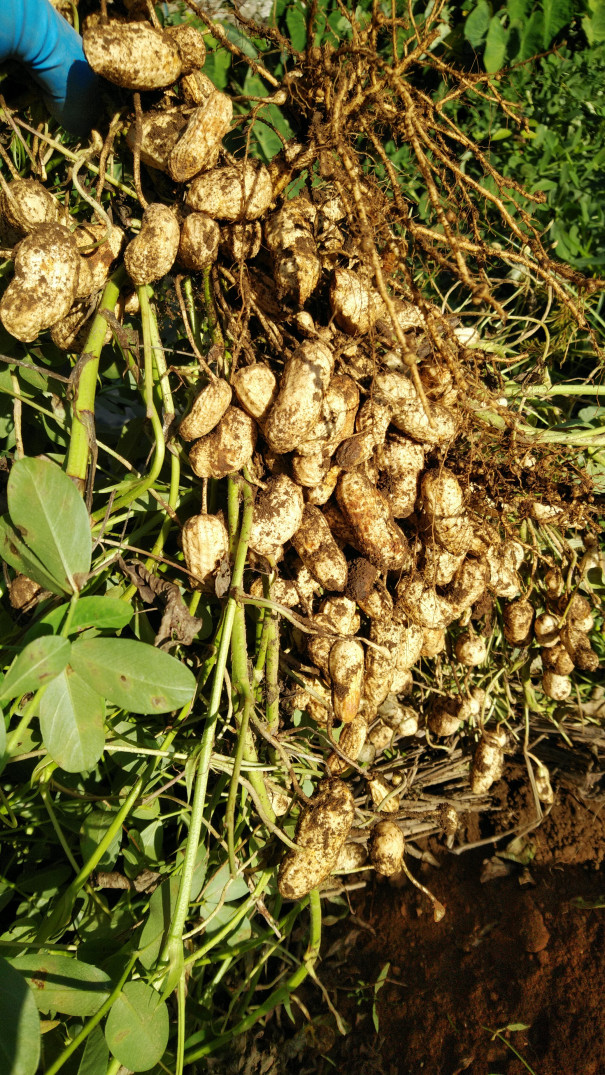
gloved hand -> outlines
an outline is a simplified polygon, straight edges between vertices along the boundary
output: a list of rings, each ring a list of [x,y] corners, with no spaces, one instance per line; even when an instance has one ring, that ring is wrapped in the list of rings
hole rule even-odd
[[[0,0],[0,60],[13,59],[24,65],[42,89],[49,110],[66,129],[77,135],[84,135],[92,128],[98,108],[100,83],[85,58],[80,37],[70,24],[59,14],[48,0]]]

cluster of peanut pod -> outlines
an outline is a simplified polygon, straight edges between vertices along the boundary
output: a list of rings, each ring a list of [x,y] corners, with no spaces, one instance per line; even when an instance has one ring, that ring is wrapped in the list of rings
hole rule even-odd
[[[448,627],[462,625],[449,659],[468,669],[480,666],[487,657],[486,640],[472,629],[471,610],[487,596],[504,600],[504,636],[513,647],[527,646],[532,632],[542,651],[544,692],[555,700],[568,697],[572,667],[593,670],[599,662],[589,644],[590,608],[581,596],[563,608],[560,579],[545,579],[549,605],[536,618],[520,574],[527,550],[475,512],[453,469],[465,414],[456,378],[433,345],[436,324],[456,351],[456,330],[431,307],[432,334],[422,311],[401,297],[385,300],[352,235],[343,201],[328,182],[288,200],[283,193],[289,166],[301,147],[287,147],[270,165],[233,158],[222,147],[233,120],[233,103],[200,71],[205,55],[203,36],[189,24],[163,31],[143,21],[90,18],[84,28],[84,46],[90,65],[110,82],[136,93],[153,93],[178,84],[179,90],[138,114],[125,139],[143,165],[167,174],[176,192],[173,204],[148,203],[138,233],[127,243],[122,260],[133,288],[162,280],[176,266],[192,274],[222,263],[235,281],[245,262],[250,304],[264,330],[265,343],[252,361],[247,351],[227,377],[208,367],[191,406],[177,427],[196,477],[219,480],[244,470],[256,494],[249,548],[248,597],[264,598],[263,575],[270,580],[271,600],[301,623],[292,633],[291,652],[301,666],[295,681],[282,687],[282,719],[298,709],[327,730],[335,748],[326,760],[327,778],[300,818],[295,842],[279,869],[281,895],[297,899],[346,863],[362,864],[359,855],[343,857],[356,813],[349,779],[362,763],[375,814],[398,814],[398,785],[372,769],[373,757],[420,732],[443,742],[466,726],[473,729],[470,789],[484,795],[501,773],[507,736],[483,726],[486,692],[465,687],[447,696],[439,692],[423,714],[402,700],[411,693],[413,666],[446,652]],[[14,246],[14,276],[0,300],[0,321],[15,338],[30,343],[48,328],[56,345],[75,353],[82,348],[99,293],[127,238],[120,228],[103,219],[71,230],[65,210],[38,180],[14,179],[0,193],[3,246]],[[181,545],[193,586],[208,590],[228,551],[229,539],[222,515],[201,513],[184,522]],[[403,835],[391,820],[377,823],[369,844],[375,870],[387,876],[398,873],[403,863]],[[124,295],[117,317],[136,309],[136,297]],[[442,819],[449,838],[457,826],[453,808]]]

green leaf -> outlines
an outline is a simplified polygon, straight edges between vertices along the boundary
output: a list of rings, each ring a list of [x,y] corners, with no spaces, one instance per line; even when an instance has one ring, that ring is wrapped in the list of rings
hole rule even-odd
[[[115,820],[116,810],[99,810],[91,811],[83,821],[80,834],[80,848],[83,860],[86,862],[95,851],[108,830]],[[120,850],[122,838],[122,828],[116,831],[114,838],[98,863],[98,867],[102,870],[112,869],[115,864]]]
[[[40,1053],[40,1019],[32,992],[22,975],[14,969],[6,959],[0,956],[0,1010],[2,1014],[0,1021],[0,1070],[7,1075],[35,1075],[38,1068]]]
[[[40,705],[40,726],[44,743],[53,760],[65,771],[74,773],[91,770],[102,755],[105,740],[104,729],[104,701],[100,694],[90,687],[86,681],[71,668],[67,668],[50,684],[42,697]],[[39,642],[49,639],[41,638]]]
[[[574,7],[573,0],[542,0],[543,14],[543,40],[542,44],[544,50],[548,49],[554,39],[563,28],[571,23],[574,13]]]
[[[528,19],[524,21],[521,30],[521,38],[518,53],[516,59],[522,61],[530,58],[542,51],[543,36],[544,32],[543,19],[542,11],[535,10]]]
[[[8,516],[3,516],[0,520],[0,557],[16,571],[26,575],[45,589],[57,594],[63,595],[69,592],[46,568],[25,544],[11,523]]]
[[[504,64],[508,39],[508,32],[503,25],[498,16],[493,16],[490,22],[485,44],[484,59],[484,65],[487,71],[491,73],[498,71]]]
[[[229,903],[240,899],[244,896],[248,896],[250,892],[244,878],[231,878],[229,864],[225,862],[214,874],[204,888],[199,912],[201,919],[205,917],[221,902]]]
[[[7,744],[6,726],[4,714],[0,711],[0,773],[2,772],[7,760],[6,748]]]
[[[69,660],[71,649],[71,645],[67,639],[55,636],[43,636],[30,643],[18,654],[8,671],[0,687],[0,700],[14,698],[48,684],[64,670]]]
[[[130,712],[146,714],[161,713],[180,708],[190,701],[195,691],[196,681],[191,671],[174,657],[145,643],[127,639],[103,638],[77,640],[72,644],[71,666],[100,694],[113,704]]]
[[[117,598],[100,596],[102,597],[81,597],[77,602],[70,626],[70,634],[92,627],[102,630],[118,630],[128,625],[133,615],[133,608],[128,603]],[[52,609],[37,621],[34,630],[38,628],[41,623],[52,627],[54,632],[59,633],[70,605],[64,604],[56,608]]]
[[[57,1012],[72,1016],[87,1017],[93,1015],[109,996],[111,985],[109,975],[98,968],[65,955],[38,952],[10,959],[12,966],[23,974],[32,991],[39,1010],[44,1013]]]
[[[225,49],[220,46],[218,42],[211,38],[212,45],[208,47],[208,38],[206,38],[207,48],[206,58],[203,68],[203,73],[209,77],[217,89],[224,90],[228,84],[228,77],[231,65],[231,54]]]
[[[295,3],[287,8],[286,15],[286,23],[290,40],[294,49],[301,51],[305,48],[307,39],[307,31],[305,11],[299,3]]]
[[[106,1075],[109,1058],[109,1050],[102,1031],[100,1027],[95,1027],[87,1038],[82,1058],[79,1066],[77,1075]]]
[[[479,2],[467,17],[464,26],[464,36],[471,46],[478,50],[483,44],[487,35],[492,15],[490,4],[485,0],[479,0]]]
[[[80,589],[78,576],[86,575],[90,569],[92,546],[89,516],[84,503],[74,484],[56,464],[46,459],[24,458],[14,463],[8,480],[7,493],[9,511],[13,525],[19,530],[25,543],[66,590],[76,592]]]
[[[105,1037],[111,1053],[124,1066],[134,1072],[147,1071],[163,1057],[168,1042],[169,1030],[169,1020],[168,1009],[155,990],[142,981],[127,982],[109,1013],[105,1028]]]
[[[591,45],[605,42],[605,0],[589,0],[589,5],[592,15],[582,18],[582,26],[589,42]]]

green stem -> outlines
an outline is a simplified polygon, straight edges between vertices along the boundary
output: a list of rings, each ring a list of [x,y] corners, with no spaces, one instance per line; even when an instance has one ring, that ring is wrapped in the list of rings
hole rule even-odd
[[[527,399],[549,398],[557,396],[565,396],[569,397],[576,396],[598,396],[603,394],[603,386],[579,384],[558,384],[550,386],[536,385],[523,386],[516,384],[507,384],[504,388],[505,395],[510,398],[521,396]]]
[[[228,655],[237,603],[237,592],[241,588],[252,522],[253,499],[250,486],[246,482],[243,487],[243,510],[239,541],[236,550],[231,587],[232,591],[226,603],[222,618],[222,626],[206,723],[200,746],[196,775],[194,795],[179,890],[170,928],[159,958],[159,964],[168,962],[174,967],[182,958],[182,937],[189,909],[191,887],[200,838],[211,759]]]
[[[199,318],[195,303],[192,284],[190,277],[186,277],[183,282],[183,291],[192,334],[199,351],[203,354],[204,346],[201,336]]]
[[[104,835],[92,854],[71,883],[67,891],[75,896],[79,890],[83,887],[105,853],[112,844],[140,794],[143,787],[143,777],[139,777]]]
[[[257,1008],[251,1012],[232,1029],[186,1054],[185,1059],[186,1065],[194,1063],[232,1041],[241,1034],[246,1032],[260,1019],[271,1012],[288,998],[302,983],[313,969],[318,958],[321,941],[321,907],[318,889],[313,889],[309,895],[310,918],[311,916],[309,943],[301,964],[293,974],[280,986]]]
[[[88,1021],[55,1061],[46,1070],[45,1075],[55,1075],[60,1070],[70,1057],[86,1039],[107,1013],[119,997],[137,958],[137,953],[134,953],[130,960],[118,983],[108,998],[98,1010]],[[110,1075],[112,1071],[111,1065],[106,1075]]]
[[[22,734],[28,727],[30,722],[36,713],[42,696],[46,689],[45,685],[38,689],[28,704],[19,723],[8,738],[5,753],[8,758],[12,755]]]
[[[66,467],[66,473],[74,480],[82,492],[85,484],[90,452],[90,436],[93,428],[96,389],[99,361],[107,329],[108,322],[103,315],[103,311],[114,312],[120,289],[126,279],[126,270],[122,266],[110,277],[105,287],[100,304],[88,335],[83,355],[85,359],[75,389],[75,396],[72,406],[72,425]]]

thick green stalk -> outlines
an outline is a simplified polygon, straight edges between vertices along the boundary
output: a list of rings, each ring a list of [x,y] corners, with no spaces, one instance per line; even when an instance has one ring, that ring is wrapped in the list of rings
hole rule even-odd
[[[288,998],[302,983],[313,969],[319,955],[321,940],[321,910],[319,892],[315,889],[308,895],[311,919],[309,943],[301,964],[294,973],[265,1000],[260,1006],[250,1013],[233,1028],[199,1047],[193,1049],[185,1055],[185,1065],[192,1064],[232,1041],[241,1034],[246,1032],[260,1019],[271,1012]]]
[[[82,357],[83,364],[75,384],[75,391],[72,407],[72,425],[66,467],[66,472],[76,483],[80,489],[84,490],[90,452],[90,439],[94,425],[95,400],[99,361],[108,323],[103,314],[106,311],[113,314],[119,295],[119,291],[126,278],[125,269],[121,266],[110,278],[105,287],[99,308],[93,320]]]
[[[252,520],[253,500],[250,488],[246,482],[243,486],[243,509],[239,540],[235,556],[232,576],[231,593],[226,603],[223,614],[219,649],[217,655],[205,729],[201,741],[196,774],[194,795],[179,890],[169,932],[159,958],[159,965],[169,962],[171,969],[177,969],[182,963],[182,937],[188,913],[195,862],[200,839],[211,759],[228,655],[237,603],[237,594],[242,584]]]

